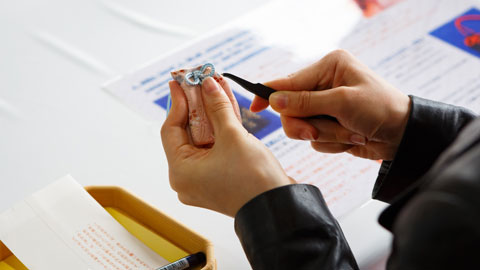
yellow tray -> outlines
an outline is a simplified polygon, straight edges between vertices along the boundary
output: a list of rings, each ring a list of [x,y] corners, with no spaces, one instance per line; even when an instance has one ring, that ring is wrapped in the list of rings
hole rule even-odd
[[[123,226],[131,233],[154,251],[166,259],[171,262],[175,261],[189,254],[201,252],[205,253],[207,259],[205,265],[196,269],[207,270],[216,270],[216,260],[214,259],[213,246],[209,241],[173,219],[122,188],[114,186],[91,186],[85,188],[90,194],[97,201]],[[8,249],[0,240],[0,270],[28,270]]]

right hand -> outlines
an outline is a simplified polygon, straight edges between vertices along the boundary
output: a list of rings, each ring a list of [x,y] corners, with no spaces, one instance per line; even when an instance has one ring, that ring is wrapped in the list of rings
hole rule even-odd
[[[329,54],[317,62],[287,77],[268,82],[266,85],[278,91],[271,95],[269,101],[255,97],[250,109],[255,112],[263,110],[270,104],[274,110],[280,113],[282,124],[287,136],[294,139],[308,140],[312,141],[312,146],[316,151],[331,153],[348,152],[356,156],[372,159],[393,160],[403,135],[409,115],[410,105],[410,98],[381,78],[346,51],[338,50]],[[334,117],[339,121],[323,120],[306,120],[302,118],[317,115],[329,115]]]

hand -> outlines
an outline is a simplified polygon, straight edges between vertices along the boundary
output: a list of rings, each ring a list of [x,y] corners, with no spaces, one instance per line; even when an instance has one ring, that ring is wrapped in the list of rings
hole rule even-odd
[[[250,108],[254,113],[260,111],[271,105],[273,109],[281,114],[282,124],[287,136],[294,139],[310,140],[313,148],[321,152],[331,153],[348,152],[356,156],[372,159],[392,160],[401,141],[408,118],[410,108],[410,101],[409,97],[390,85],[346,51],[339,50],[331,53],[312,65],[295,73],[287,78],[283,78],[266,83],[270,87],[279,91],[270,95],[269,102],[256,96]],[[316,115],[330,115],[337,119],[339,123],[329,120],[306,120],[301,118]]]
[[[245,130],[234,113],[234,109],[227,95],[232,96],[231,90],[223,80],[222,87],[211,78],[206,78],[202,86],[202,94],[208,117],[214,130],[215,142],[211,148],[198,148],[189,143],[189,139],[186,129],[188,118],[188,111],[186,98],[180,86],[174,81],[170,82],[172,101],[172,107],[161,131],[162,141],[169,165],[170,184],[174,190],[178,192],[179,200],[186,204],[207,208],[233,217],[243,205],[256,196],[266,191],[284,185],[294,183],[285,173],[279,163],[268,149],[257,139]]]

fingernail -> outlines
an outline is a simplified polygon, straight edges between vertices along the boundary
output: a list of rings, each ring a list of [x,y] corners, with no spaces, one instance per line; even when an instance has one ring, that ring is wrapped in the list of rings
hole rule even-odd
[[[273,93],[270,98],[271,105],[277,109],[283,109],[287,107],[288,99],[287,95],[280,93]]]
[[[354,144],[359,145],[366,145],[366,138],[363,136],[356,134],[355,134],[350,137],[350,141]]]
[[[205,93],[210,94],[212,94],[219,91],[219,87],[217,83],[216,83],[212,77],[207,77],[207,78],[203,80],[202,84],[202,88]]]
[[[304,131],[300,134],[300,138],[303,140],[313,141],[315,140],[312,133],[308,131]]]

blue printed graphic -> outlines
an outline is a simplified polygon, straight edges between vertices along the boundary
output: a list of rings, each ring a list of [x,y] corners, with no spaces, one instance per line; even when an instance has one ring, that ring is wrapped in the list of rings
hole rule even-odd
[[[169,99],[170,94],[168,94],[164,96],[159,99],[155,100],[154,103],[158,105],[164,109],[167,110],[168,99]]]
[[[431,35],[471,54],[480,57],[480,10],[473,8],[440,27],[430,33]]]
[[[248,109],[252,101],[234,91],[233,92],[235,97],[239,105],[242,118],[242,125],[252,134],[259,139],[263,138],[281,127],[281,122],[279,116],[272,112],[267,110],[257,113],[253,113]]]
[[[242,118],[242,125],[252,134],[259,139],[263,138],[281,127],[281,122],[279,116],[274,113],[270,111],[265,110],[259,113],[253,113],[249,111],[251,100],[233,91],[235,97],[239,105]],[[166,95],[161,98],[154,101],[154,103],[167,110],[168,99],[169,95]]]

